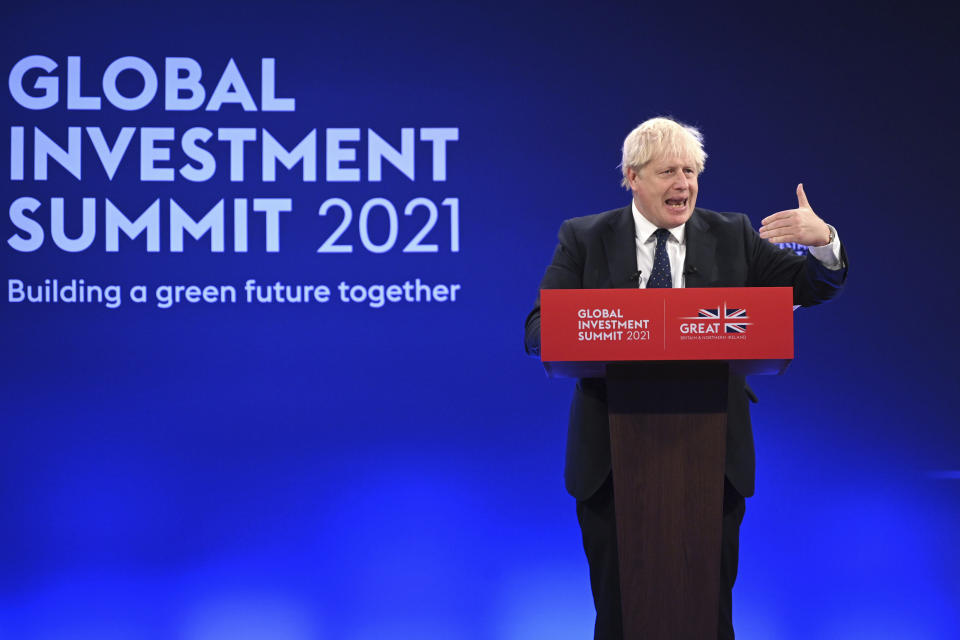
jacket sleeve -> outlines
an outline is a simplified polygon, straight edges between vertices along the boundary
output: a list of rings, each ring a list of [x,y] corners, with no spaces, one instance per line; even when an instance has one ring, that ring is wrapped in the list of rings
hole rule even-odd
[[[551,262],[547,268],[540,284],[540,289],[567,289],[582,288],[584,247],[579,243],[571,221],[567,220],[562,224],[558,233],[558,243]],[[525,350],[528,356],[540,357],[540,300],[538,294],[534,307],[526,318],[525,329]]]
[[[747,286],[788,286],[793,288],[795,305],[810,306],[832,299],[839,294],[845,282],[847,274],[847,258],[845,250],[841,244],[841,269],[830,270],[812,255],[798,256],[787,250],[781,249],[761,237],[751,226],[745,215],[742,219],[745,246],[750,267]]]

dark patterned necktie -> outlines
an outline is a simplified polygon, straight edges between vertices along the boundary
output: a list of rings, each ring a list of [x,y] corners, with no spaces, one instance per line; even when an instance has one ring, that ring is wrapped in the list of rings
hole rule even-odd
[[[667,244],[670,233],[667,229],[660,228],[654,234],[657,239],[657,244],[654,257],[652,273],[647,283],[647,288],[672,288],[673,285],[669,257],[667,251]]]

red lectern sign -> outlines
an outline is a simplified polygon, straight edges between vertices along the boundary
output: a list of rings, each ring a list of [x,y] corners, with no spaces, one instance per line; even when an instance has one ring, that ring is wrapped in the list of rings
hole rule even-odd
[[[546,363],[688,360],[758,360],[753,372],[782,370],[793,356],[792,288],[787,287],[771,288],[599,289],[541,290],[541,359]]]

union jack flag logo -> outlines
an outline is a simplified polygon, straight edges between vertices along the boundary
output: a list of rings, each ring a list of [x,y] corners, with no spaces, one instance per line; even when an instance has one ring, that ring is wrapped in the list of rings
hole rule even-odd
[[[724,333],[746,333],[746,327],[752,323],[745,321],[750,319],[747,314],[747,310],[743,308],[727,308],[725,301],[720,308],[699,309],[697,316],[687,317],[684,319],[697,320],[706,320],[723,321],[724,329]]]

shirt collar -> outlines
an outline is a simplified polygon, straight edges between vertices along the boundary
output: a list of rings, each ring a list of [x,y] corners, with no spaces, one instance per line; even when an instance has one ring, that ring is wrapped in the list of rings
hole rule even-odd
[[[648,242],[658,228],[644,216],[640,212],[636,205],[635,201],[631,200],[631,205],[637,236],[642,245]],[[670,234],[682,245],[685,237],[685,223],[669,230]]]

